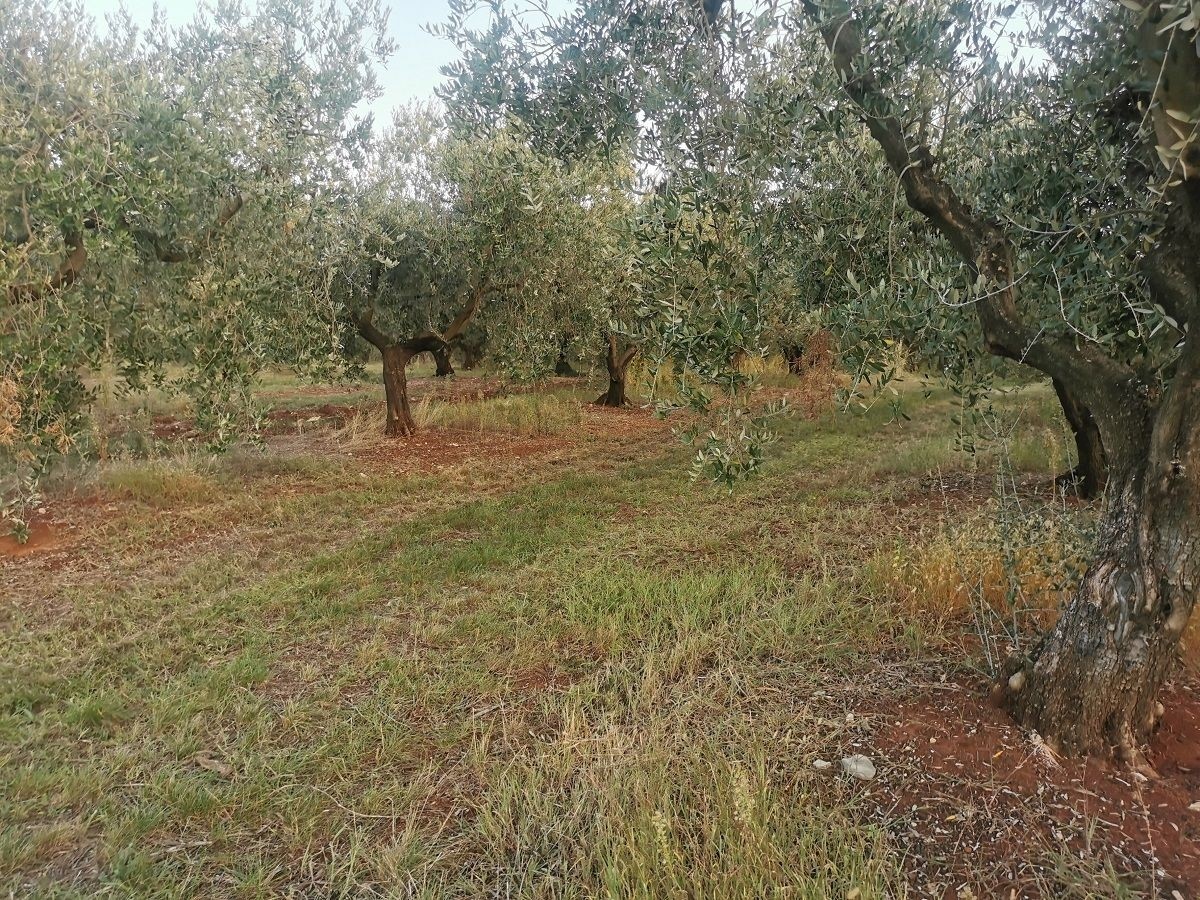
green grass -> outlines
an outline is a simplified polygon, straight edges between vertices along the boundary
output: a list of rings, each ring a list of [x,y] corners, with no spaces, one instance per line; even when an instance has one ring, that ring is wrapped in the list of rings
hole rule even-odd
[[[53,573],[27,571],[0,630],[0,887],[24,897],[707,897],[902,897],[901,858],[861,810],[857,786],[819,775],[808,762],[853,732],[844,715],[874,693],[854,691],[885,657],[894,670],[925,665],[928,636],[886,597],[874,595],[863,563],[897,542],[882,505],[912,492],[916,475],[948,437],[942,400],[933,400],[909,423],[884,426],[881,413],[787,422],[765,477],[731,494],[687,478],[687,452],[662,431],[583,448],[571,468],[532,459],[506,468],[501,459],[432,475],[359,471],[353,459],[323,454],[275,460],[249,453],[213,464],[185,460],[109,468],[100,476],[105,496],[126,504],[92,535],[92,557]],[[455,405],[437,424],[571,433],[581,414],[565,397],[534,395]],[[903,461],[886,469],[873,462],[892,447]],[[839,705],[812,698],[842,684]]]

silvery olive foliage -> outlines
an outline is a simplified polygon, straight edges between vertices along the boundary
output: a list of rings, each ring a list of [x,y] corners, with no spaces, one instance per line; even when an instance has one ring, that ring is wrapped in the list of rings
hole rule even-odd
[[[1147,299],[1138,261],[1166,216],[1155,177],[1146,101],[1150,94],[1125,33],[1128,13],[1115,3],[1034,4],[958,2],[905,4],[867,3],[851,7],[871,41],[865,48],[902,122],[908,142],[922,153],[960,196],[971,198],[978,214],[1006,227],[1015,244],[1025,313],[1050,335],[1095,344],[1161,373],[1180,335],[1177,322]],[[974,278],[938,241],[913,247],[915,221],[900,194],[897,214],[888,218],[888,266],[857,272],[861,308],[844,332],[855,337],[845,350],[879,371],[880,323],[899,329],[908,348],[974,397],[990,385],[996,366],[983,361],[974,301],[992,287]],[[791,35],[811,31],[811,20],[797,13]],[[822,104],[844,108],[849,102],[829,93]]]
[[[79,449],[98,372],[108,369],[132,392],[154,384],[189,396],[201,428],[219,445],[252,424],[247,385],[262,364],[279,359],[307,368],[339,366],[335,309],[296,287],[307,280],[313,261],[313,234],[329,211],[330,186],[343,182],[363,158],[372,124],[355,110],[377,91],[372,66],[391,50],[384,36],[385,14],[377,0],[267,0],[254,7],[227,1],[201,11],[187,27],[169,28],[161,17],[139,24],[121,16],[99,29],[73,1],[1,2],[0,8],[0,197],[3,201],[0,261],[0,471],[13,518],[35,498],[37,480],[55,458]]]
[[[910,208],[861,115],[846,98],[811,11],[800,4],[725,4],[711,23],[696,2],[601,0],[554,20],[518,1],[494,4],[486,27],[468,27],[479,4],[460,1],[445,32],[461,47],[461,60],[448,70],[447,104],[454,118],[472,128],[510,115],[528,124],[542,146],[562,155],[618,145],[636,161],[642,192],[635,230],[641,252],[642,298],[635,318],[651,359],[673,359],[698,409],[745,384],[728,360],[778,346],[818,325],[832,328],[856,398],[894,378],[898,346],[925,372],[937,373],[974,405],[1019,370],[985,352],[974,305],[988,289]],[[1146,82],[1127,32],[1141,2],[1015,3],[998,0],[871,0],[812,4],[827,15],[853,13],[867,42],[863,50],[909,141],[981,215],[1012,228],[1025,300],[1047,334],[1093,343],[1168,380],[1182,325],[1147,297],[1138,262],[1164,221]],[[1189,3],[1162,17],[1182,33],[1195,28]],[[1178,154],[1186,136],[1177,134],[1158,151]],[[1195,112],[1175,110],[1182,131]]]
[[[598,154],[632,160],[638,199],[627,229],[636,251],[632,303],[613,310],[611,331],[640,349],[653,370],[670,361],[681,405],[716,416],[690,438],[700,443],[696,467],[728,481],[758,468],[769,416],[746,414],[745,394],[754,384],[734,365],[741,354],[757,351],[766,321],[779,330],[800,317],[768,314],[763,304],[748,309],[745,302],[775,296],[762,286],[774,278],[769,239],[779,210],[768,195],[770,171],[747,143],[729,144],[730,134],[754,131],[745,113],[747,85],[767,59],[762,34],[770,19],[738,16],[733,27],[718,26],[699,4],[603,0],[554,19],[530,11],[528,4],[490,4],[486,27],[470,26],[481,5],[461,1],[443,32],[457,42],[462,58],[449,68],[443,96],[455,127],[473,132],[516,119],[542,151],[565,159]]]
[[[340,244],[328,267],[334,274],[332,296],[342,316],[352,323],[365,314],[395,344],[426,335],[444,337],[455,322],[450,346],[468,322],[486,327],[491,361],[510,376],[529,379],[551,373],[560,351],[607,321],[613,304],[630,291],[631,256],[622,226],[630,214],[629,166],[609,157],[562,159],[539,152],[522,124],[517,121],[474,133],[447,128],[440,115],[428,108],[398,109],[391,129],[377,141],[363,176],[346,193],[342,220],[333,231],[332,241]]]

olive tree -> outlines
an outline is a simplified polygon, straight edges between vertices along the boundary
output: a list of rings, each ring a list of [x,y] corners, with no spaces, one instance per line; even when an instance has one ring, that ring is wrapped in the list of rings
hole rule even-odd
[[[202,428],[221,441],[242,429],[248,382],[260,365],[273,359],[318,366],[336,362],[334,308],[295,290],[310,258],[310,231],[326,213],[325,186],[356,166],[372,126],[354,109],[376,89],[371,65],[388,52],[383,15],[376,1],[265,0],[258,8],[227,2],[175,31],[156,18],[143,30],[119,17],[101,34],[72,4],[35,0],[32,4],[0,3],[0,121],[6,138],[0,151],[0,196],[3,200],[0,252],[0,453],[18,506],[28,502],[38,476],[56,456],[70,451],[84,434],[97,371],[109,365],[130,391],[154,382],[191,395]]]
[[[1200,569],[1196,530],[1200,522],[1200,350],[1189,335],[1200,301],[1200,150],[1194,141],[1200,102],[1200,61],[1191,4],[1164,2],[1047,7],[1031,16],[1031,32],[1041,34],[1053,63],[1033,72],[996,52],[995,20],[1013,14],[981,4],[862,5],[804,0],[805,20],[819,29],[845,97],[857,108],[896,177],[906,200],[952,248],[966,271],[961,301],[973,310],[985,350],[1043,372],[1095,427],[1109,470],[1097,554],[1057,624],[1043,639],[1008,662],[1000,692],[1015,716],[1065,753],[1117,752],[1124,760],[1141,761],[1140,745],[1160,714],[1159,693],[1196,600]],[[943,159],[921,140],[919,108],[910,101],[913,78],[934,73],[953,98],[939,110],[959,136],[943,143]]]
[[[420,352],[445,355],[470,324],[486,325],[489,351],[505,368],[533,375],[545,374],[561,353],[562,323],[568,319],[596,321],[615,293],[622,264],[616,227],[628,206],[619,180],[607,165],[580,159],[569,163],[538,153],[517,126],[466,136],[448,133],[430,112],[398,113],[393,132],[383,141],[367,176],[349,203],[348,220],[338,229],[353,236],[334,266],[338,273],[335,295],[360,334],[381,352],[387,401],[387,434],[404,435],[414,431],[404,368]]]

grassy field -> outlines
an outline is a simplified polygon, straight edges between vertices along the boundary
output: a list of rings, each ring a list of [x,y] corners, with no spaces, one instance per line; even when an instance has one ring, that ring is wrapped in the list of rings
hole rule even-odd
[[[1009,486],[1025,506],[1053,502],[1052,475],[1065,467],[1067,443],[1047,393],[1034,389],[1007,404],[1020,437],[972,458],[956,451],[951,398],[908,393],[910,421],[890,422],[888,409],[785,420],[766,475],[731,493],[688,479],[688,451],[649,413],[585,408],[596,386],[560,384],[536,397],[426,401],[418,437],[390,442],[378,437],[375,385],[307,396],[281,380],[266,387],[271,400],[291,407],[332,402],[362,405],[358,416],[273,435],[266,452],[246,449],[215,459],[196,451],[150,460],[115,460],[56,488],[45,550],[0,561],[0,894],[21,897],[378,897],[849,898],[1011,896],[1141,896],[1168,883],[1147,863],[1098,839],[1087,817],[1028,834],[1022,852],[979,853],[912,838],[922,819],[906,807],[919,756],[880,739],[903,704],[949,693],[973,699],[985,677],[990,637],[973,598],[992,608],[1008,588],[989,504]],[[840,756],[868,752],[880,775],[865,783],[836,774]]]

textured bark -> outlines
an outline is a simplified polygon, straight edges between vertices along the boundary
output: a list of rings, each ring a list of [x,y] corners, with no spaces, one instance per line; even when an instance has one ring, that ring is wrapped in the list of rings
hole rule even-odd
[[[1017,720],[1038,731],[1053,746],[1069,754],[1114,751],[1123,759],[1140,763],[1139,748],[1157,720],[1159,692],[1176,659],[1180,638],[1193,612],[1200,585],[1200,409],[1193,398],[1200,389],[1200,354],[1192,350],[1185,359],[1148,435],[1149,452],[1145,461],[1113,474],[1102,521],[1099,552],[1055,627],[1028,656],[1009,661],[1003,686],[1009,708]]]
[[[1076,445],[1077,464],[1073,470],[1059,477],[1059,481],[1074,485],[1077,493],[1082,499],[1091,500],[1100,496],[1107,482],[1108,468],[1101,435],[1094,416],[1074,398],[1069,389],[1056,378],[1053,383],[1066,419],[1073,433]]]
[[[1071,754],[1115,752],[1125,760],[1141,764],[1140,747],[1158,716],[1157,696],[1170,669],[1200,588],[1200,345],[1186,339],[1165,395],[1128,365],[1095,344],[1051,336],[1022,318],[1012,243],[1001,226],[977,215],[936,172],[932,156],[923,145],[910,149],[902,125],[864,48],[858,24],[845,3],[802,0],[803,8],[820,29],[847,96],[861,109],[864,122],[903,188],[908,204],[948,240],[962,259],[990,288],[974,302],[988,352],[1026,364],[1050,376],[1076,412],[1085,432],[1094,425],[1110,471],[1098,553],[1056,626],[1025,656],[1010,660],[996,691],[1019,722],[1037,730],[1050,746]],[[1175,174],[1183,176],[1170,193],[1168,223],[1144,262],[1151,295],[1183,326],[1194,325],[1200,310],[1200,153],[1194,144],[1186,149]],[[1200,60],[1188,53],[1154,54],[1170,41],[1169,29],[1152,20],[1139,30],[1152,80],[1159,74],[1156,59],[1165,59],[1153,113],[1159,135],[1174,141],[1181,135],[1164,110],[1194,108],[1185,95],[1200,88]]]
[[[626,385],[624,375],[617,377],[610,376],[610,381],[608,389],[596,399],[595,404],[604,407],[620,408],[630,404],[626,392]]]
[[[393,345],[385,348],[382,352],[387,418],[385,432],[387,436],[403,436],[415,433],[416,427],[411,414],[407,390],[406,367],[412,355],[399,346]]]
[[[435,377],[446,377],[456,374],[452,364],[449,346],[444,346],[431,352],[436,366]]]
[[[629,347],[622,353],[619,349],[616,337],[609,334],[607,341],[606,365],[610,382],[607,391],[594,401],[596,405],[617,408],[629,405],[629,400],[626,391],[627,371],[629,363],[636,356],[637,347]]]

